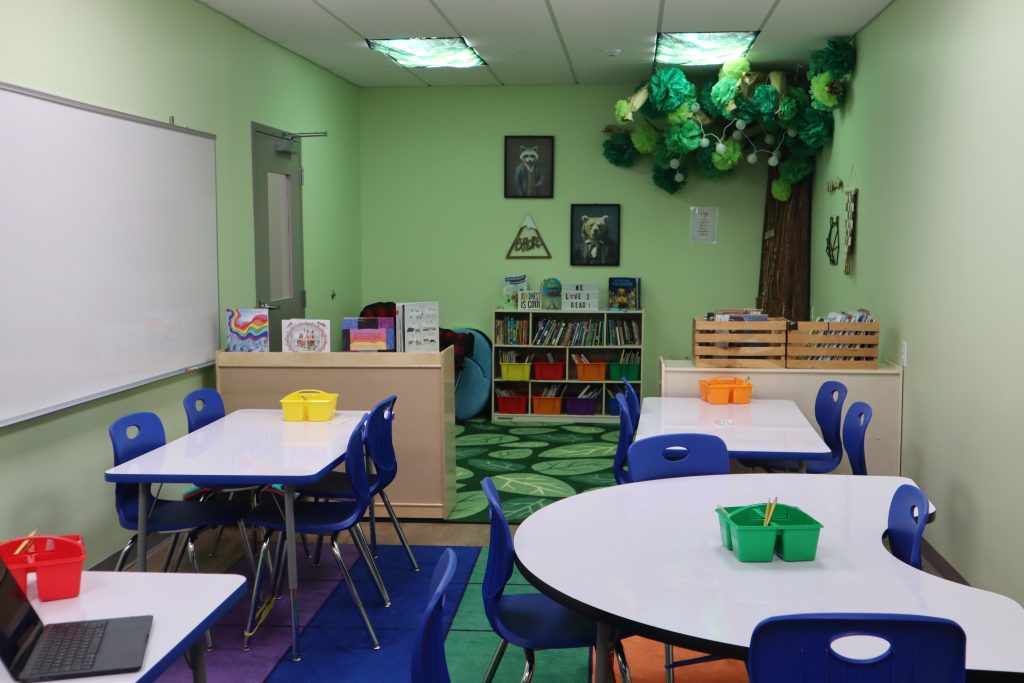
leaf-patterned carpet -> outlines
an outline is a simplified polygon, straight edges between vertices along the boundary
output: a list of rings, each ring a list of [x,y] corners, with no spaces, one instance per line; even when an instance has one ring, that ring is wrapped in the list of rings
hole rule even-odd
[[[589,490],[614,484],[612,468],[618,437],[618,425],[550,424],[532,426],[497,424],[486,421],[472,420],[456,426],[457,482],[457,502],[447,521],[477,523],[487,523],[487,503],[480,486],[481,479],[490,475],[501,494],[504,512],[511,523],[520,522],[533,512],[556,500]]]

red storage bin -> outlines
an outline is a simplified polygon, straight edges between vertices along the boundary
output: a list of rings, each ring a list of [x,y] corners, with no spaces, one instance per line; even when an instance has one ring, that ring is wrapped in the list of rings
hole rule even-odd
[[[37,576],[36,582],[39,600],[46,601],[76,597],[79,593],[85,553],[82,537],[78,535],[40,536],[14,539],[0,543],[0,556],[22,590],[27,591],[27,574],[34,571]],[[14,552],[27,540],[27,545],[20,554]]]
[[[565,380],[564,370],[565,364],[563,361],[550,362],[540,361],[534,361],[534,380]]]
[[[525,414],[527,411],[527,396],[498,396],[496,399],[498,413],[515,414]]]

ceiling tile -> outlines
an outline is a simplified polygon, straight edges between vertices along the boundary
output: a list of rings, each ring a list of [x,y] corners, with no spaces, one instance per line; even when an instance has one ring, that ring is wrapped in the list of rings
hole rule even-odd
[[[512,64],[504,63],[491,69],[504,85],[563,85],[575,83],[572,73],[567,64],[540,66],[531,66],[524,64]]]
[[[892,0],[859,0],[855,2],[847,2],[840,0],[781,0],[749,52],[750,61],[768,63],[806,63],[812,52],[825,46],[827,38],[839,35],[854,35],[890,4]]]
[[[469,39],[494,36],[519,35],[526,39],[542,37],[558,40],[545,0],[519,0],[501,3],[478,0],[434,0],[437,5],[456,29]]]
[[[618,62],[613,64],[603,63],[591,63],[573,64],[579,83],[584,84],[637,84],[649,78],[652,71],[651,62],[635,63]]]
[[[332,17],[312,0],[208,0],[208,6],[231,17],[243,25],[275,42],[287,41],[336,39],[343,40],[357,37],[343,24]]]
[[[401,69],[394,61],[382,54],[369,49],[364,40],[359,37],[354,40],[338,41],[281,41],[282,46],[305,57],[318,64],[331,68],[348,66],[358,68],[373,68],[377,69],[390,68]]]
[[[345,79],[356,86],[365,87],[419,86],[427,86],[424,82],[419,80],[407,70],[397,66],[393,69],[387,68],[372,68],[350,67],[331,69],[332,72]]]
[[[735,31],[755,31],[760,28],[776,0],[716,0],[712,3],[705,0],[675,0],[666,3],[663,16],[661,32],[712,32]]]
[[[319,4],[367,38],[450,37],[454,32],[452,28],[428,0],[316,0]]]
[[[651,33],[647,35],[601,34],[586,35],[582,34],[564,34],[564,40],[571,59],[574,64],[578,62],[600,62],[614,60],[633,62],[647,61],[653,64],[656,42],[656,33]],[[618,54],[612,57],[607,54],[607,50],[619,50]]]
[[[559,29],[563,35],[607,34],[613,31],[626,38],[641,36],[653,36],[657,31],[657,25],[660,0],[632,0],[628,2],[617,2],[613,0],[550,0]]]
[[[463,69],[449,68],[423,68],[415,70],[416,75],[424,81],[433,86],[464,86],[487,85],[499,85],[499,81],[495,77],[486,67],[476,67]]]

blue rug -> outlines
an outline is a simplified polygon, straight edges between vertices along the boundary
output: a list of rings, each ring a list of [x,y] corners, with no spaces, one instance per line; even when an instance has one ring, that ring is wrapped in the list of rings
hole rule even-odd
[[[286,653],[266,680],[275,683],[319,681],[374,683],[402,683],[409,680],[411,655],[415,632],[427,600],[433,570],[445,546],[414,546],[413,550],[422,569],[413,573],[402,546],[380,546],[378,564],[393,604],[388,609],[382,606],[364,562],[357,562],[351,572],[381,644],[381,650],[371,650],[368,636],[346,586],[340,584],[301,633],[300,642],[302,661],[293,663]],[[480,551],[478,547],[453,547],[459,562],[449,588],[445,612],[445,625],[449,629],[461,601]]]

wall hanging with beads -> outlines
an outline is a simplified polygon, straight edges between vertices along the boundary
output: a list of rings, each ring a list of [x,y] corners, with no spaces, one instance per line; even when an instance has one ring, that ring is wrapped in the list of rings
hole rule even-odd
[[[815,154],[831,140],[834,126],[832,112],[844,102],[855,61],[855,53],[851,38],[834,38],[810,57],[807,86],[788,84],[783,72],[755,73],[745,57],[722,65],[717,82],[705,84],[699,91],[677,66],[661,68],[629,97],[615,103],[616,124],[603,129],[609,137],[603,143],[605,157],[612,165],[631,167],[640,155],[653,155],[653,184],[673,195],[685,185],[691,162],[700,174],[711,178],[726,176],[745,159],[752,165],[765,156],[770,166],[779,168],[779,177],[772,182],[771,193],[779,201],[788,201],[793,185],[812,174]]]

